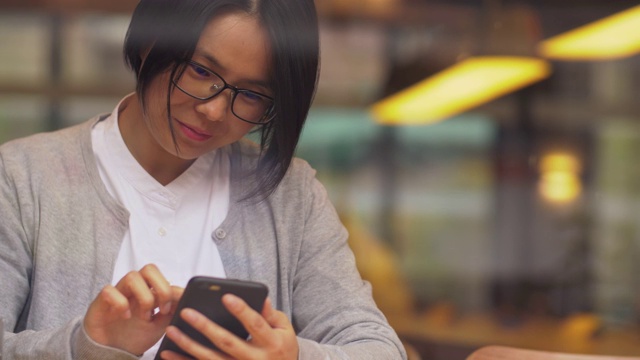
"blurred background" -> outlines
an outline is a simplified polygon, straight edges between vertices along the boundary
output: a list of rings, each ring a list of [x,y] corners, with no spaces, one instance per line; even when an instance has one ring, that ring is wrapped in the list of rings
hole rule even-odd
[[[480,345],[497,344],[587,354],[640,355],[640,166],[634,165],[640,150],[640,1],[634,0],[316,0],[321,19],[322,70],[315,102],[297,152],[316,168],[351,235],[350,240],[363,276],[373,284],[374,297],[404,341],[423,359],[463,359]],[[133,78],[122,63],[122,43],[135,0],[0,0],[0,142],[81,122],[98,113],[110,112],[122,97],[133,90]]]

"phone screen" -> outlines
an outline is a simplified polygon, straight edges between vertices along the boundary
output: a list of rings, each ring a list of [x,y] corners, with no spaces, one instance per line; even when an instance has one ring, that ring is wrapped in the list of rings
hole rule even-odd
[[[225,328],[240,338],[247,339],[248,333],[237,319],[227,311],[222,302],[222,295],[229,293],[238,296],[257,312],[261,312],[268,293],[268,287],[261,283],[249,281],[199,276],[192,278],[188,283],[178,305],[176,312],[170,324],[177,327],[192,339],[212,349],[218,349],[211,341],[180,318],[180,311],[185,308],[191,308],[201,313],[219,325]],[[188,357],[190,356],[179,348],[173,341],[165,337],[162,342],[156,355],[155,359],[160,359],[160,353],[165,350],[170,350]]]

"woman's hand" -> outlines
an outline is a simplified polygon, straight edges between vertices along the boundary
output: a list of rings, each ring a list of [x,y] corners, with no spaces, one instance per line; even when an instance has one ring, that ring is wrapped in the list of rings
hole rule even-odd
[[[146,265],[139,271],[133,271],[124,276],[115,287],[109,285],[104,287],[89,307],[84,319],[84,327],[86,332],[91,339],[100,344],[120,349],[136,355],[142,354],[157,342],[162,336],[176,308],[177,303],[182,293],[182,289],[171,286],[155,265]],[[156,308],[160,309],[154,314]]]
[[[175,327],[170,326],[165,334],[186,352],[198,359],[249,359],[254,360],[267,359],[296,360],[298,356],[298,345],[296,335],[292,325],[285,314],[273,308],[269,299],[266,300],[261,314],[255,311],[239,298],[230,294],[225,294],[222,299],[226,309],[239,320],[251,336],[250,342],[241,339],[215,323],[193,309],[183,309],[180,314],[183,319],[193,327],[204,335],[223,352],[218,352],[203,346],[188,337]],[[164,351],[160,354],[164,360],[185,360],[183,356],[170,351]]]

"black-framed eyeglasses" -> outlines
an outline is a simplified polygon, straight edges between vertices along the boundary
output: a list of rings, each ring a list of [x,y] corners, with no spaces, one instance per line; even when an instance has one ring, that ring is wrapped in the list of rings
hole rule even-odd
[[[273,119],[274,115],[274,99],[269,96],[250,90],[238,88],[229,84],[218,74],[204,66],[192,60],[186,61],[184,70],[178,71],[172,80],[173,84],[184,93],[196,99],[206,101],[216,96],[221,93],[226,89],[230,89],[232,94],[231,103],[231,110],[234,115],[242,120],[253,124],[262,125],[267,123]]]

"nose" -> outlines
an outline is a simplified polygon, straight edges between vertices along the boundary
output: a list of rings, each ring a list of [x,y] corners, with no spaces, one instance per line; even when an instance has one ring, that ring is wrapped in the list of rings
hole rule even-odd
[[[231,89],[227,89],[210,99],[205,101],[198,101],[195,107],[196,111],[204,115],[208,120],[213,121],[222,121],[228,114],[230,110],[231,106]]]

